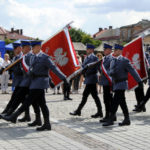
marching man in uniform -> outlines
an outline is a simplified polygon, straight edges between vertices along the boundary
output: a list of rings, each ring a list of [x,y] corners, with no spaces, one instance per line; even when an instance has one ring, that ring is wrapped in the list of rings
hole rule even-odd
[[[96,104],[97,109],[97,113],[93,115],[90,116],[93,118],[103,117],[102,109],[100,100],[98,96],[97,88],[96,87],[96,83],[98,83],[98,78],[97,74],[98,70],[98,64],[97,66],[93,68],[89,68],[85,73],[85,79],[84,84],[85,82],[86,86],[84,90],[82,100],[75,112],[70,112],[70,115],[76,115],[80,116],[81,115],[81,111],[85,104],[86,104],[88,96],[90,95],[88,94],[91,94]],[[87,65],[94,62],[98,61],[98,58],[94,55],[93,51],[94,53],[94,49],[95,47],[93,45],[89,44],[87,44],[87,56],[84,61],[82,65],[83,69],[86,68]]]
[[[18,91],[21,89],[20,85],[23,79],[23,73],[21,67],[21,62],[20,62],[16,64],[12,67],[13,75],[14,73],[13,83],[12,83],[15,88],[15,89],[12,94],[11,98],[7,105],[1,114],[4,115],[10,115],[12,111],[12,105],[16,106],[16,102],[15,104],[16,100]],[[15,56],[13,58],[13,62],[14,62],[22,57],[23,53],[22,52],[22,48],[20,43],[13,43],[14,53]]]
[[[103,97],[105,108],[105,117],[101,120],[99,121],[102,122],[106,122],[106,121],[109,117],[111,112],[111,108],[112,100],[113,99],[111,91],[112,89],[112,80],[110,76],[109,77],[110,63],[113,58],[112,53],[111,55],[112,51],[112,46],[109,45],[104,43],[104,53],[105,57],[104,55],[101,65],[100,72],[101,70],[101,75],[99,84],[103,86]]]
[[[29,74],[31,78],[31,82],[29,88],[29,95],[28,97],[20,108],[10,116],[7,116],[1,117],[5,120],[15,123],[18,116],[27,108],[33,103],[37,103],[41,109],[43,116],[44,120],[44,124],[40,127],[36,129],[39,131],[48,130],[51,130],[51,125],[49,119],[49,110],[46,104],[45,95],[45,89],[49,87],[49,71],[52,70],[60,79],[64,81],[65,85],[68,86],[68,81],[67,83],[66,77],[59,69],[59,68],[54,65],[49,56],[41,51],[41,41],[31,41],[32,50],[33,54],[30,60],[29,73]]]
[[[128,76],[128,72],[131,74],[138,83],[139,85],[139,87],[143,88],[143,86],[142,81],[140,77],[136,71],[132,66],[130,62],[127,58],[123,57],[122,54],[123,46],[116,44],[115,43],[114,50],[114,56],[115,56],[111,62],[110,67],[110,75],[112,78],[113,84],[113,88],[114,94],[111,112],[111,115],[107,121],[107,122],[104,123],[103,126],[108,126],[113,125],[114,118],[116,114],[119,104],[122,110],[124,115],[124,119],[123,122],[119,123],[119,126],[130,125],[130,121],[128,109],[125,98],[125,90],[129,89],[128,88],[128,82],[127,84]]]

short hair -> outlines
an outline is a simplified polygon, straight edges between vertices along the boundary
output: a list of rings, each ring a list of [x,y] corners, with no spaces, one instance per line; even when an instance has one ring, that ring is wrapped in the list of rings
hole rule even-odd
[[[4,57],[7,56],[9,57],[9,55],[10,54],[6,53],[5,52]]]

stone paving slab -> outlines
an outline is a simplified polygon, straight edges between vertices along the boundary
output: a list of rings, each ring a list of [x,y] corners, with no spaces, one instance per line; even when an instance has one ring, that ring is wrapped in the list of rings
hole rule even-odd
[[[79,94],[71,94],[73,101],[63,101],[63,95],[53,95],[51,90],[46,94],[47,103],[50,110],[50,116],[52,124],[52,131],[46,132],[37,133],[34,128],[28,128],[25,123],[12,124],[4,121],[0,119],[0,146],[1,144],[0,150],[7,149],[30,149],[48,149],[82,149],[105,150],[134,150],[132,149],[141,150],[146,150],[150,149],[150,103],[148,102],[147,106],[147,111],[144,113],[135,113],[131,111],[136,103],[135,99],[134,92],[126,92],[126,96],[127,102],[129,108],[131,120],[131,126],[122,127],[118,127],[118,122],[123,120],[123,116],[120,107],[117,114],[117,121],[114,126],[105,128],[101,126],[98,119],[94,119],[89,117],[97,111],[95,104],[91,96],[89,97],[88,101],[83,110],[81,117],[74,117],[69,115],[69,113],[75,110],[80,102],[82,97],[82,93],[83,89],[81,89]],[[6,95],[0,94],[0,110],[5,107],[6,104],[10,97],[10,94]],[[102,94],[99,94],[102,103],[103,105],[103,98]],[[33,113],[32,107],[31,112]],[[147,85],[145,89],[146,92]],[[79,145],[79,147],[76,146]]]
[[[149,142],[150,134],[150,112],[149,107],[150,103],[148,101],[147,108],[147,112],[145,113],[136,113],[132,112],[132,108],[133,109],[135,104],[136,104],[134,92],[133,91],[129,92],[126,92],[126,96],[127,102],[129,108],[131,120],[131,126],[121,127],[118,126],[118,122],[122,121],[123,120],[123,116],[120,107],[117,114],[117,121],[114,126],[105,128],[101,126],[100,122],[99,124],[99,119],[93,119],[89,117],[96,112],[96,108],[94,103],[92,97],[89,97],[88,101],[84,108],[83,107],[82,116],[80,117],[74,117],[69,115],[69,111],[70,112],[76,109],[81,100],[82,96],[81,94],[75,95],[70,95],[73,97],[73,101],[68,101],[66,102],[62,100],[62,96],[56,96],[58,97],[54,100],[53,101],[53,96],[49,95],[49,97],[47,94],[47,99],[49,107],[51,110],[51,118],[55,118],[51,121],[55,122],[59,121],[58,122],[63,125],[74,130],[92,138],[102,143],[114,147],[112,148],[121,149],[150,149],[150,140]],[[102,99],[102,94],[99,94],[101,101]],[[147,86],[144,90],[146,91]],[[60,110],[58,111],[53,111],[55,110]],[[55,104],[56,102],[57,100],[57,104]]]
[[[54,150],[52,149],[61,150],[89,150],[91,149],[87,147],[82,144],[75,141],[71,139],[66,137],[63,135],[58,133],[54,130],[45,132],[38,132],[32,127],[30,128],[24,123],[13,124],[5,122],[6,121],[1,120],[0,123],[0,150],[6,149],[9,150],[15,149],[16,150],[40,150]]]

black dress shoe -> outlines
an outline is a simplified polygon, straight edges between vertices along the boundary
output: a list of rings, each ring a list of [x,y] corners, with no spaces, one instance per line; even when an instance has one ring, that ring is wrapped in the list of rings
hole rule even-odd
[[[37,126],[41,126],[42,124],[42,123],[39,119],[39,121],[36,120],[34,121],[33,122],[28,124],[29,127]]]
[[[64,100],[72,100],[72,98],[64,97]]]
[[[104,119],[99,120],[100,124],[101,123],[107,122],[108,118],[106,117],[102,118]]]
[[[74,112],[70,112],[70,115],[77,116],[81,116],[81,112],[75,111]]]
[[[146,108],[144,106],[143,108],[143,112],[146,112]]]
[[[117,121],[117,117],[115,116],[113,120],[113,121]]]
[[[136,108],[131,111],[138,112],[142,112],[144,110],[141,108]]]
[[[141,111],[146,112],[146,108],[145,107],[139,108],[141,107],[137,108],[139,107],[136,108],[132,110],[136,112],[143,112]]]
[[[139,109],[135,108],[131,111],[139,111],[137,110]]]
[[[108,121],[106,122],[101,126],[109,126],[114,125],[114,122],[110,120],[106,120]]]
[[[24,117],[20,119],[17,120],[20,122],[27,122],[31,121],[31,118],[29,117],[25,117],[27,116]]]
[[[131,124],[130,120],[128,119],[124,119],[120,124],[119,122],[119,126],[126,126]]]
[[[51,130],[51,124],[44,124],[44,125],[38,128],[35,129],[38,131]]]
[[[103,117],[103,113],[102,112],[98,112],[95,114],[90,116],[93,118]]]
[[[13,116],[9,116],[1,115],[1,118],[7,121],[9,121],[13,123],[16,123],[17,119],[17,118]]]
[[[7,116],[7,113],[1,113],[0,115],[0,119],[3,119],[4,116]]]

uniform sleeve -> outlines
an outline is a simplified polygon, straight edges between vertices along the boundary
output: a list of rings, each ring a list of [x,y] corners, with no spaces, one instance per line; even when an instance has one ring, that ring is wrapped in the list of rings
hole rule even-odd
[[[129,60],[126,60],[126,68],[127,70],[133,77],[137,82],[141,82],[142,81],[138,73],[137,72],[132,66]]]
[[[86,61],[84,59],[84,61],[81,66],[82,66],[83,69],[86,65],[85,64]]]
[[[48,56],[47,62],[46,63],[49,69],[53,72],[62,80],[64,80],[66,77],[60,70],[51,60]]]

